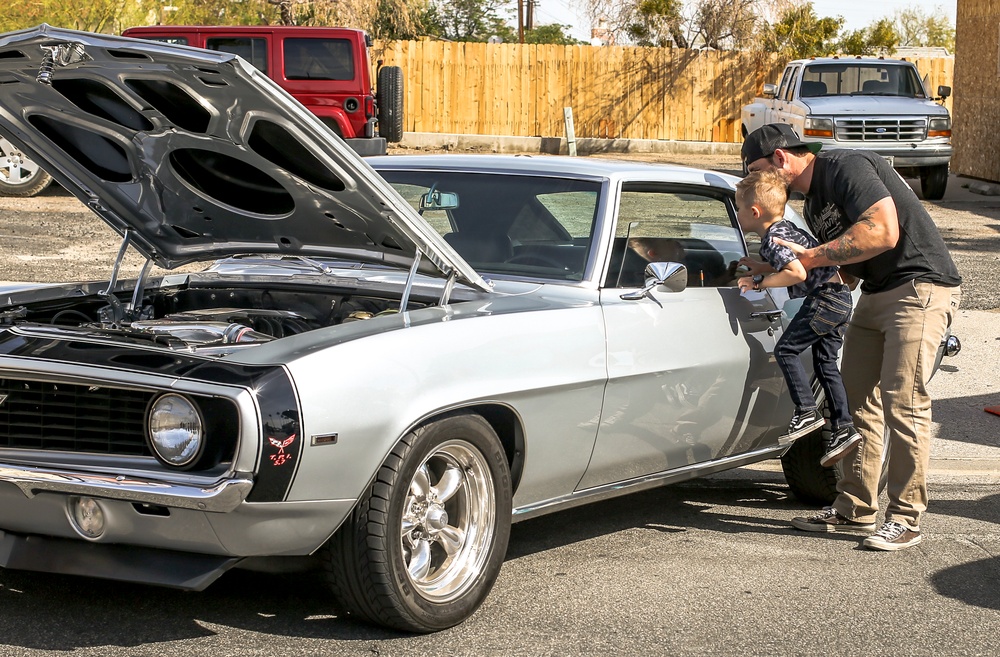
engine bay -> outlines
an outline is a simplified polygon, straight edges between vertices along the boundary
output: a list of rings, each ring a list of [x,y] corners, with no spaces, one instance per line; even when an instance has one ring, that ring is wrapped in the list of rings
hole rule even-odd
[[[308,290],[271,288],[229,287],[183,287],[148,290],[141,303],[133,303],[125,292],[114,295],[97,292],[69,297],[65,294],[53,298],[12,306],[0,313],[0,326],[29,326],[92,337],[119,338],[150,343],[173,349],[218,356],[278,339],[322,328],[399,312],[400,300],[389,296],[361,295],[349,292],[339,293],[319,292]],[[407,309],[423,307],[430,304],[411,299]]]

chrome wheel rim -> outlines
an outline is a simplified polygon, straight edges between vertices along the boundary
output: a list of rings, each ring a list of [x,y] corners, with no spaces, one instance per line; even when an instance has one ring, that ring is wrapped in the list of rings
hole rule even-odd
[[[495,497],[493,477],[486,461],[480,452],[466,441],[454,440],[440,444],[428,455],[414,473],[404,502],[401,529],[401,545],[405,568],[410,581],[421,596],[433,602],[441,603],[456,599],[474,585],[488,559],[496,525]]]

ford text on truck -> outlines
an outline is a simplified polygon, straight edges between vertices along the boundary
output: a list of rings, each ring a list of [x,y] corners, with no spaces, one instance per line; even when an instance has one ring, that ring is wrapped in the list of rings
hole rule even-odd
[[[854,148],[871,150],[885,157],[902,176],[919,177],[924,199],[940,200],[946,191],[949,163],[952,155],[951,134],[951,119],[947,109],[934,101],[943,100],[952,92],[949,86],[938,86],[936,99],[929,96],[913,62],[880,58],[841,58],[834,57],[792,61],[788,64],[778,85],[764,84],[763,95],[741,109],[743,137],[766,123],[788,122],[802,139],[822,143],[823,149]]]

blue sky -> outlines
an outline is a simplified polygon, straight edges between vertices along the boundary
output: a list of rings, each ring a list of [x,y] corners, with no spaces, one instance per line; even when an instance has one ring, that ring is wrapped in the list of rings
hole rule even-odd
[[[845,28],[850,30],[863,28],[875,20],[893,14],[899,9],[918,7],[926,13],[934,12],[938,7],[944,10],[954,26],[957,0],[813,0],[813,6],[819,16],[843,16],[845,20]],[[585,14],[586,0],[539,0],[536,11],[536,24],[558,23],[571,25],[570,33],[574,38],[590,41],[590,26]],[[516,24],[516,17],[511,23]]]

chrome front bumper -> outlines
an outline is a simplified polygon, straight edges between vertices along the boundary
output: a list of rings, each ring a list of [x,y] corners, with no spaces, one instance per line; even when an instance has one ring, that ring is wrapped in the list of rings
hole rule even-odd
[[[0,482],[6,482],[18,487],[26,497],[31,498],[42,492],[52,492],[176,508],[222,513],[233,511],[245,500],[253,485],[253,476],[249,473],[236,473],[233,477],[216,481],[206,487],[169,483],[152,479],[142,479],[123,475],[115,477],[7,464],[0,464]]]

